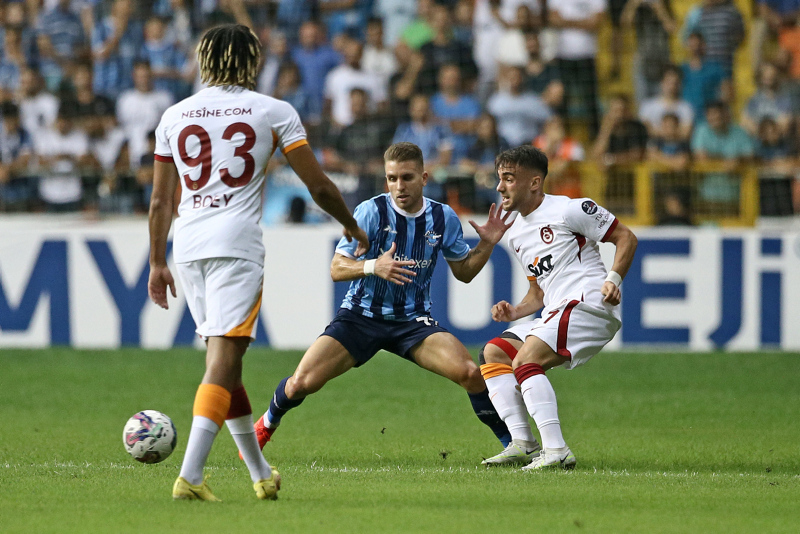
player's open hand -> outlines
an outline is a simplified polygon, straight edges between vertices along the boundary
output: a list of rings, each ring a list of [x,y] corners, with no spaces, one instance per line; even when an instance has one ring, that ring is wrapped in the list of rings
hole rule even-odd
[[[359,227],[357,225],[353,231],[346,228],[343,230],[343,234],[349,243],[353,239],[358,240],[358,246],[355,252],[355,257],[359,257],[367,253],[370,247],[369,239],[365,231]]]
[[[166,265],[160,266],[152,266],[151,264],[148,285],[148,292],[151,300],[163,309],[169,309],[166,291],[168,287],[173,298],[177,296],[174,279],[169,269]]]
[[[621,292],[618,286],[616,286],[613,282],[609,281],[605,281],[601,289],[601,293],[605,296],[604,297],[603,301],[615,306],[619,304],[621,299]]]
[[[385,253],[378,257],[375,266],[375,275],[388,281],[398,285],[403,285],[411,282],[416,273],[407,268],[413,266],[416,262],[412,260],[400,261],[394,259],[394,254],[396,250],[396,243],[393,242],[389,249]]]
[[[497,322],[510,322],[517,319],[515,308],[508,301],[500,301],[492,307],[491,312],[493,320]]]
[[[493,203],[490,208],[487,222],[482,226],[477,225],[473,220],[468,220],[469,223],[476,231],[481,240],[486,241],[494,245],[498,243],[508,229],[512,226],[513,222],[507,222],[512,212],[507,212],[501,217],[500,215],[502,211]]]

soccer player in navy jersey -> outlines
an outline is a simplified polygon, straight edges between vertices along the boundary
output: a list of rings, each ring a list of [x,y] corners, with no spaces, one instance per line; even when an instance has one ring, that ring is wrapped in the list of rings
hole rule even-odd
[[[299,405],[305,397],[320,390],[328,381],[366,362],[382,349],[407,359],[458,384],[466,390],[477,417],[490,428],[505,446],[510,442],[510,434],[491,403],[481,372],[461,342],[431,317],[430,283],[440,252],[456,278],[465,283],[471,281],[485,265],[496,245],[510,226],[507,212],[503,218],[493,204],[483,227],[469,221],[480,237],[478,245],[472,250],[464,240],[460,221],[451,207],[423,197],[423,188],[428,180],[420,148],[412,143],[402,142],[391,145],[384,155],[388,193],[377,196],[360,204],[353,213],[359,225],[368,233],[371,247],[365,255],[356,258],[356,246],[343,239],[338,243],[331,266],[333,281],[353,281],[335,318],[306,352],[293,375],[283,379],[278,385],[267,412],[254,425],[262,449],[287,411]]]

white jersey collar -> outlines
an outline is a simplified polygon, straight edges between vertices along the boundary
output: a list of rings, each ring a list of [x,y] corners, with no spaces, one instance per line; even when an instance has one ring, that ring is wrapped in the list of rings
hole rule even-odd
[[[423,196],[423,204],[420,210],[415,213],[411,213],[404,210],[397,205],[394,200],[390,193],[388,193],[389,200],[394,210],[399,213],[407,217],[415,218],[423,214],[427,208],[428,200],[427,198]]]

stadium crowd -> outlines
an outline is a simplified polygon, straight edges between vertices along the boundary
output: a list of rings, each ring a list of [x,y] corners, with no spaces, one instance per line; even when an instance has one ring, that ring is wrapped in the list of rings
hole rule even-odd
[[[19,0],[0,3],[0,211],[135,213],[146,211],[152,180],[154,130],[166,108],[201,88],[193,47],[204,29],[232,20],[254,28],[264,46],[257,90],[290,102],[299,112],[320,162],[342,189],[350,206],[382,190],[383,151],[392,142],[409,141],[421,146],[431,178],[426,195],[449,202],[459,211],[483,211],[494,199],[494,156],[508,147],[532,142],[550,157],[549,192],[581,196],[580,161],[589,160],[608,173],[608,206],[625,214],[627,167],[646,160],[662,168],[664,176],[687,171],[692,161],[720,161],[725,172],[709,173],[693,187],[665,187],[662,223],[690,224],[689,203],[698,198],[711,202],[735,202],[740,193],[736,173],[742,163],[758,163],[765,187],[775,190],[762,198],[762,214],[800,213],[800,197],[796,182],[800,140],[800,0],[760,0],[745,18],[732,0],[702,0],[680,20],[667,0],[245,0]],[[269,197],[280,203],[276,220],[314,220],[306,199],[292,193],[296,188],[285,163],[277,157],[270,170]],[[748,36],[755,66],[756,92],[737,96],[735,53]],[[623,33],[631,28],[636,44],[629,73],[623,73]],[[627,78],[628,89],[610,94],[599,86]],[[600,48],[599,34],[609,20],[611,32],[607,47]],[[609,69],[598,65],[601,54],[611,58]],[[675,57],[676,41],[684,51]]]

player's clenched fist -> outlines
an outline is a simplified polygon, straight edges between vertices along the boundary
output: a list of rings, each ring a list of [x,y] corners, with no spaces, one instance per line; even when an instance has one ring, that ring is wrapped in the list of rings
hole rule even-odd
[[[601,293],[605,296],[604,297],[603,301],[615,306],[620,303],[621,295],[621,291],[617,285],[610,281],[605,281],[601,289]]]
[[[385,253],[378,257],[375,266],[375,275],[388,281],[398,285],[402,285],[411,282],[416,273],[406,268],[415,265],[416,261],[410,260],[402,261],[394,259],[394,254],[396,250],[396,243],[393,242],[390,247]]]
[[[515,309],[508,301],[500,301],[492,307],[491,311],[492,315],[492,319],[496,322],[510,322],[517,319]]]

